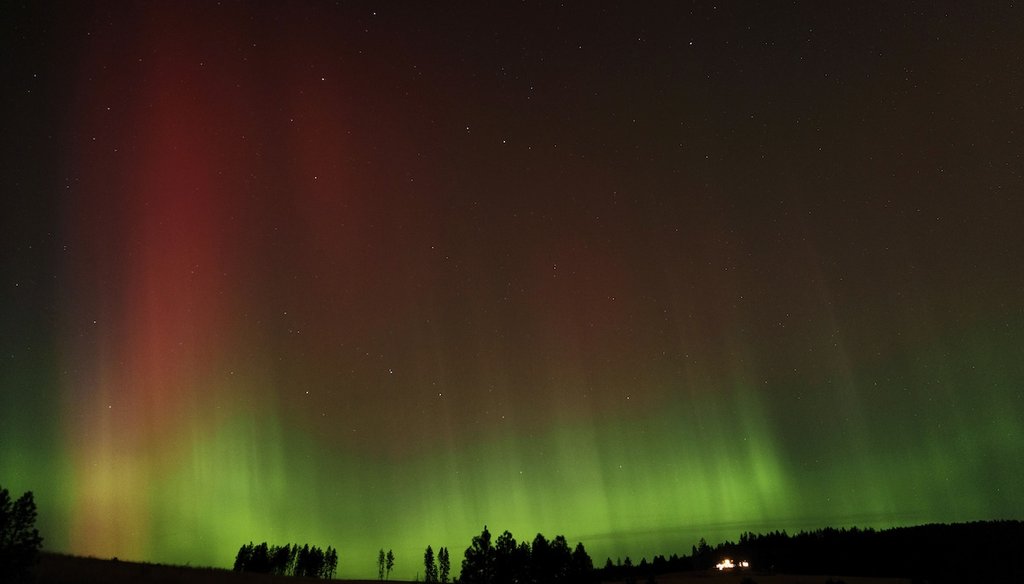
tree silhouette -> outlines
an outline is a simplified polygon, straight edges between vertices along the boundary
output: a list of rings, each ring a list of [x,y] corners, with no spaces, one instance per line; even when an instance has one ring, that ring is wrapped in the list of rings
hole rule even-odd
[[[17,501],[12,502],[8,489],[0,489],[0,573],[13,582],[28,579],[28,571],[37,560],[42,541],[35,524],[37,513],[32,491],[25,492]]]
[[[394,566],[395,561],[395,557],[392,550],[389,549],[386,556],[386,580],[388,580],[391,572]]]
[[[627,556],[624,561],[622,565],[623,570],[625,574],[625,584],[635,584],[635,575],[633,569],[633,564],[629,556]]]
[[[270,561],[270,573],[277,575],[288,575],[292,573],[294,564],[293,546],[286,544],[283,546],[274,546],[269,549]]]
[[[296,560],[294,567],[294,575],[302,577],[307,575],[307,571],[310,561],[310,549],[307,543],[297,551]]]
[[[450,573],[450,559],[447,547],[441,547],[438,553],[439,569],[439,578],[440,584],[448,584]]]
[[[267,543],[264,542],[254,548],[250,561],[248,571],[258,572],[259,573],[268,573],[270,569],[270,564],[269,549]]]
[[[274,575],[307,577],[327,579],[333,578],[336,571],[338,559],[337,551],[329,546],[325,551],[318,547],[306,544],[301,547],[297,544],[290,544],[269,546],[266,542],[256,545],[251,543],[241,546],[235,558],[233,571],[269,574]]]
[[[338,562],[338,554],[336,549],[328,546],[325,559],[325,569],[322,577],[325,579],[333,579],[336,573]]]
[[[380,581],[384,581],[385,574],[386,556],[385,551],[381,548],[378,554],[378,578]]]
[[[592,560],[580,541],[575,548],[572,554],[569,572],[569,581],[575,584],[582,584],[591,580],[593,572],[593,564]]]
[[[597,580],[592,561],[581,542],[571,551],[565,536],[560,535],[549,541],[539,532],[531,543],[524,541],[518,544],[510,531],[504,531],[492,546],[490,533],[486,526],[481,534],[473,538],[472,544],[465,552],[459,584],[588,584]],[[604,575],[610,580],[616,579],[607,570]]]
[[[438,581],[438,569],[435,560],[433,549],[428,545],[425,551],[424,558],[424,564],[425,568],[424,579],[424,584],[436,584]]]
[[[494,549],[491,543],[491,535],[485,524],[482,534],[474,537],[471,546],[465,550],[460,579],[461,584],[493,584],[494,580]]]
[[[933,524],[880,530],[851,528],[825,528],[791,535],[779,530],[762,534],[742,533],[737,543],[727,541],[711,547],[702,537],[689,556],[655,556],[653,562],[642,561],[636,568],[629,559],[616,565],[609,558],[599,576],[603,582],[635,582],[639,576],[652,583],[657,575],[678,572],[709,570],[705,565],[727,558],[749,561],[749,568],[739,566],[733,570],[739,573],[751,570],[769,574],[844,574],[851,577],[886,578],[903,578],[915,581],[940,583],[973,582],[1016,584],[1024,582],[1024,562],[1014,561],[1024,541],[1024,521],[1006,520],[948,524]]]
[[[250,563],[253,549],[253,543],[251,542],[247,545],[242,545],[236,555],[233,570],[237,572],[241,572],[245,570],[246,566]]]
[[[547,576],[553,573],[553,568],[551,560],[550,544],[546,538],[539,532],[533,539],[531,550],[531,575],[534,582],[543,582],[547,580]]]
[[[532,573],[534,569],[532,565],[531,550],[530,542],[525,541],[521,541],[517,547],[514,555],[515,577],[517,584],[523,583],[527,584],[536,579]]]
[[[550,569],[549,576],[553,581],[560,582],[567,580],[570,568],[572,554],[567,541],[563,535],[558,535],[551,541],[549,549],[549,559]]]
[[[693,552],[694,564],[696,568],[702,570],[709,569],[713,566],[714,562],[713,556],[714,550],[710,547],[705,538],[701,537],[696,547],[693,547]]]
[[[514,584],[521,581],[519,571],[526,566],[517,566],[517,546],[516,541],[510,532],[506,530],[497,538],[494,548],[494,564],[495,580],[496,584]]]

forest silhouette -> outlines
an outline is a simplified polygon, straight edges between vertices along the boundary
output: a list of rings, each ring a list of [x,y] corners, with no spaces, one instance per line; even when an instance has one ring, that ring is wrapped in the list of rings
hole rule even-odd
[[[336,550],[330,546],[323,550],[315,546],[291,544],[269,546],[266,542],[256,545],[251,542],[241,547],[236,556],[233,569],[237,572],[250,572],[277,575],[333,579],[338,565],[338,555]]]
[[[737,542],[728,541],[712,546],[702,537],[687,554],[658,555],[635,562],[629,557],[614,561],[610,558],[597,570],[581,541],[572,548],[562,534],[549,540],[539,532],[531,541],[517,541],[507,529],[494,539],[486,525],[464,551],[458,577],[453,577],[449,548],[427,546],[423,558],[425,584],[576,584],[603,582],[654,583],[661,575],[677,573],[709,574],[727,557],[735,561],[736,570],[748,573],[748,581],[761,574],[824,575],[855,577],[908,578],[915,581],[936,583],[955,582],[1024,583],[1024,566],[1018,556],[1024,548],[1024,521],[1005,520],[901,527],[886,529],[826,528],[789,535],[784,531],[741,534]],[[333,579],[340,563],[339,552],[336,548],[293,544],[275,545],[250,543],[240,546],[232,568],[237,572]],[[43,539],[35,528],[36,508],[30,491],[15,502],[6,489],[0,489],[0,572],[5,582],[25,579],[36,560]],[[396,561],[393,551],[381,549],[378,555],[379,580],[389,579]],[[745,561],[750,567],[739,568]]]
[[[711,547],[703,538],[693,546],[689,555],[655,556],[651,562],[644,558],[636,564],[628,558],[620,562],[606,561],[598,576],[601,581],[652,582],[661,574],[681,572],[707,572],[725,558],[749,561],[751,573],[770,574],[830,574],[854,577],[900,577],[922,582],[949,582],[1024,583],[1024,569],[1018,557],[1024,548],[1024,521],[1009,520],[946,524],[935,524],[879,530],[851,528],[847,529],[826,528],[789,535],[783,530],[764,534],[742,533],[737,542],[727,541]]]
[[[560,534],[550,541],[539,532],[530,543],[523,541],[518,544],[512,534],[506,530],[493,543],[489,529],[485,525],[482,533],[472,539],[471,545],[465,551],[459,580],[460,584],[496,584],[555,583],[582,584],[594,580],[593,564],[582,543],[578,543],[572,551],[565,537]]]
[[[659,576],[674,573],[707,574],[726,558],[749,563],[749,568],[736,568],[754,581],[757,575],[786,574],[903,578],[932,583],[959,582],[1024,583],[1024,570],[1017,558],[1024,545],[1024,521],[984,521],[954,524],[934,524],[886,529],[826,528],[789,535],[784,531],[741,534],[738,540],[711,545],[702,537],[687,554],[659,555],[635,561],[628,556],[614,561],[609,557],[597,570],[581,541],[572,549],[562,534],[550,539],[539,533],[530,541],[517,541],[507,529],[494,539],[486,525],[464,551],[459,577],[450,580],[458,584],[584,584],[600,582],[655,583]],[[448,584],[451,566],[447,548],[427,546],[423,558],[425,584]],[[395,561],[393,552],[381,550],[379,558],[380,580],[388,578]],[[285,558],[284,548],[267,548],[268,556]],[[338,561],[336,551],[330,567],[332,575]],[[328,577],[325,572],[306,572],[310,576]],[[254,557],[263,557],[260,544]]]

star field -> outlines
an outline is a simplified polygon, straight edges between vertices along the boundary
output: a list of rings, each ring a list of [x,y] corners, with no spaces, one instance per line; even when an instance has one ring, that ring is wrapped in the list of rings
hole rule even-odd
[[[34,490],[47,549],[104,557],[227,566],[245,541],[309,541],[338,548],[341,577],[373,577],[379,547],[396,550],[396,578],[414,578],[426,545],[462,549],[484,524],[525,537],[538,532],[584,542],[594,558],[686,553],[700,536],[714,542],[747,531],[1021,518],[1024,432],[1024,258],[1022,161],[1024,18],[1015,4],[770,5],[658,2],[643,7],[565,3],[207,3],[82,2],[62,9],[11,4],[0,9],[4,55],[0,296],[0,484],[14,492]]]

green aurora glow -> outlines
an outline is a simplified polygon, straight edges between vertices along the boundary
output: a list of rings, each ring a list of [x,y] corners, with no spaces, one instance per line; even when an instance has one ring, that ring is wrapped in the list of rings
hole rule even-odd
[[[426,545],[450,547],[454,563],[484,524],[522,539],[541,533],[584,543],[594,560],[686,553],[698,539],[735,539],[744,531],[1024,518],[1024,287],[1020,147],[1009,128],[1022,125],[1012,75],[987,73],[1023,48],[1020,14],[970,13],[950,22],[848,8],[835,18],[819,7],[784,15],[742,11],[590,14],[536,7],[503,15],[501,27],[534,48],[519,55],[488,32],[495,16],[470,10],[454,20],[424,7],[380,10],[294,3],[286,10],[188,3],[180,10],[138,6],[111,13],[82,2],[76,13],[42,16],[29,6],[2,19],[38,34],[6,35],[14,61],[10,132],[4,137],[3,285],[0,385],[0,485],[35,492],[46,549],[122,559],[228,566],[242,543],[298,541],[339,548],[339,577],[373,577],[378,548],[395,549],[398,580],[417,576]],[[807,27],[837,53],[790,60],[763,51],[761,22],[795,55]],[[938,28],[946,45],[905,53]],[[513,61],[522,84],[493,72]],[[886,33],[885,22],[901,22],[912,32]],[[641,28],[650,46],[632,44]]]

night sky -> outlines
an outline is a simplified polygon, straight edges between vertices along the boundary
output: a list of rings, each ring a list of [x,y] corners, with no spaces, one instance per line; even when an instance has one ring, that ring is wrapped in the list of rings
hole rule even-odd
[[[397,579],[416,576],[426,545],[451,547],[454,565],[481,527],[582,541],[595,559],[687,552],[701,535],[714,543],[746,531],[1024,518],[1024,5],[1012,2],[491,3],[231,2],[10,2],[0,8],[3,122],[0,132],[0,484],[14,492],[35,491],[46,549],[107,557],[228,567],[242,543],[298,541],[339,548],[341,576],[375,576],[377,549],[395,549]]]

